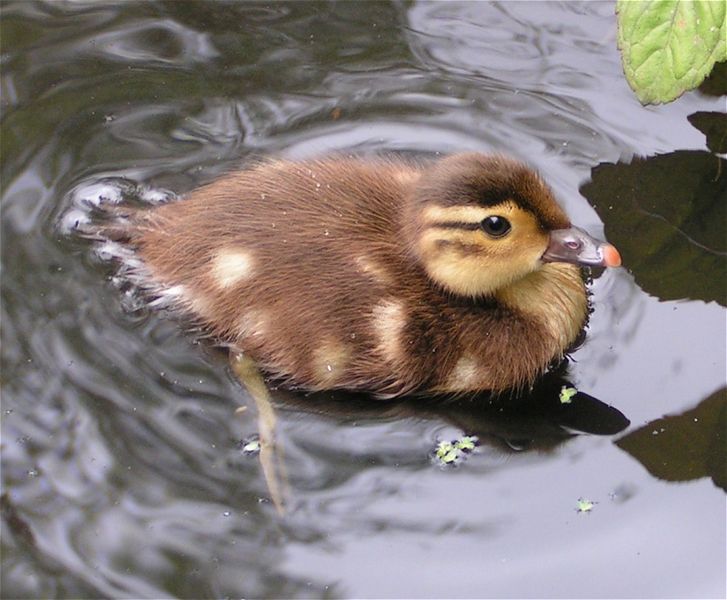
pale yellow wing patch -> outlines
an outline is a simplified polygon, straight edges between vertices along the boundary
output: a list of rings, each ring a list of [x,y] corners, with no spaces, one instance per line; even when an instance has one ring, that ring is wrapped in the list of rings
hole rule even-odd
[[[323,389],[333,386],[341,380],[350,361],[352,352],[350,348],[340,343],[333,340],[325,340],[317,347],[313,353],[313,371],[317,380],[317,384]]]
[[[250,309],[241,317],[238,324],[239,330],[239,335],[243,338],[255,338],[262,339],[266,336],[269,321],[269,317],[263,310],[255,309]]]
[[[215,256],[212,262],[212,274],[217,284],[222,288],[228,288],[235,285],[241,281],[248,279],[253,275],[254,265],[254,261],[251,252],[247,250],[239,248],[222,248]]]
[[[444,386],[445,391],[465,391],[477,389],[481,386],[484,378],[484,373],[481,366],[475,357],[469,354],[464,354],[459,359],[447,377]]]
[[[354,261],[358,272],[367,275],[373,279],[374,281],[383,285],[389,285],[393,282],[390,274],[386,271],[384,267],[379,264],[369,257],[362,255],[357,257]]]
[[[375,306],[372,312],[372,328],[378,342],[377,349],[386,360],[394,363],[402,360],[404,354],[402,346],[402,335],[407,322],[407,318],[403,303],[397,300],[383,300]]]

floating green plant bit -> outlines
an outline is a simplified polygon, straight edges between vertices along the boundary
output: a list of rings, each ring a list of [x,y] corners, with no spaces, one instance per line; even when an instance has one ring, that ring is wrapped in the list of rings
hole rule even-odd
[[[453,449],[453,445],[449,442],[444,441],[440,441],[437,446],[436,451],[436,457],[441,458]]]
[[[442,441],[439,442],[435,450],[435,457],[443,464],[449,465],[458,462],[464,454],[471,452],[476,446],[478,439],[474,436],[465,436],[452,442]]]
[[[259,453],[261,448],[260,442],[258,439],[254,439],[243,443],[241,448],[243,453],[249,455],[255,455]]]
[[[577,389],[573,387],[562,386],[559,396],[560,402],[563,404],[569,404],[572,402],[572,398],[578,393]]]
[[[458,440],[454,443],[454,447],[460,450],[468,452],[474,450],[475,447],[478,441],[478,438],[474,436],[464,436]]]
[[[448,464],[454,462],[457,458],[459,454],[458,450],[451,442],[441,441],[437,446],[435,453],[436,457],[443,463]]]
[[[592,501],[583,498],[579,498],[577,502],[577,512],[582,513],[587,513],[591,511],[596,503]]]

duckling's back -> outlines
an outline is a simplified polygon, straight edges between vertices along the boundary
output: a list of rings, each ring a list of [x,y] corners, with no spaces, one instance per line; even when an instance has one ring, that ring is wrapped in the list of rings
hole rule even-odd
[[[382,389],[406,387],[381,361],[381,336],[396,327],[401,311],[393,299],[399,295],[402,281],[410,288],[422,285],[421,274],[409,257],[400,235],[401,203],[417,173],[415,169],[395,162],[369,162],[341,159],[306,163],[272,162],[229,175],[195,191],[183,201],[167,204],[137,215],[130,240],[144,263],[148,278],[159,286],[161,294],[172,294],[178,307],[191,314],[220,339],[250,354],[265,370],[286,383],[310,389]],[[393,348],[388,348],[388,359],[393,358]]]

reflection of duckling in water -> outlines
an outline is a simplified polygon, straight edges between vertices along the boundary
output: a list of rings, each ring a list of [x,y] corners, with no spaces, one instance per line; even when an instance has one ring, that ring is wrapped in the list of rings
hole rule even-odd
[[[234,349],[233,367],[261,407],[261,440],[272,440],[275,419],[258,368],[288,386],[311,391],[341,389],[369,392],[385,398],[415,393],[454,394],[526,388],[572,345],[587,319],[587,296],[579,265],[619,266],[621,258],[615,248],[572,226],[545,183],[525,165],[503,157],[468,152],[418,167],[401,160],[337,158],[301,162],[271,161],[226,176],[191,193],[187,199],[148,209],[118,209],[123,218],[93,231],[96,236],[120,240],[133,250],[131,276],[161,302],[192,317],[216,338]]]
[[[217,338],[251,358],[264,372],[292,387],[309,390],[346,389],[392,396],[421,392],[454,394],[528,386],[568,349],[585,323],[587,311],[586,293],[578,264],[618,266],[621,260],[614,247],[597,241],[572,225],[544,182],[526,166],[505,158],[471,153],[456,155],[423,167],[400,161],[339,158],[298,163],[273,161],[234,173],[191,193],[188,199],[133,213],[120,236],[136,250],[141,281],[166,301],[194,317]]]

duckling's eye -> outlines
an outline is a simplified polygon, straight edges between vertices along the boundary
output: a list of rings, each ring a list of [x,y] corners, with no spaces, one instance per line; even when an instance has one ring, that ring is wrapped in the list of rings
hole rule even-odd
[[[481,221],[482,229],[491,237],[497,238],[505,236],[511,229],[511,224],[506,218],[498,216],[489,216]]]

